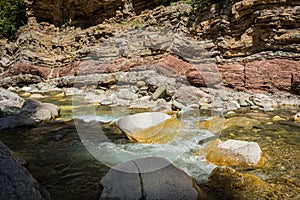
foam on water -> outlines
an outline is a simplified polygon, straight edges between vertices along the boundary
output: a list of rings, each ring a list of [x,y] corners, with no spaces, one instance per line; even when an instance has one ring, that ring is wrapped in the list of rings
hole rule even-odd
[[[118,144],[111,142],[104,142],[96,144],[90,141],[84,141],[85,145],[91,152],[94,156],[103,163],[111,167],[112,167],[120,163],[140,158],[155,156],[167,158],[180,168],[190,175],[194,177],[199,181],[206,179],[210,173],[215,167],[214,165],[208,164],[204,156],[199,153],[194,152],[200,152],[204,149],[204,145],[200,145],[198,142],[214,136],[210,131],[197,129],[193,123],[187,123],[186,125],[178,130],[174,139],[164,144],[158,144],[156,143],[152,144],[136,143]]]

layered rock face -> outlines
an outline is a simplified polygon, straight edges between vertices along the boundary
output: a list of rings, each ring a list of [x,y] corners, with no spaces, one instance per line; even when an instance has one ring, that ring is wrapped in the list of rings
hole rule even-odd
[[[98,24],[102,22],[106,19],[117,16],[121,17],[124,15],[129,15],[135,13],[139,13],[146,9],[150,9],[162,4],[170,2],[169,0],[157,0],[153,1],[137,0],[74,0],[56,0],[52,1],[42,0],[27,0],[27,4],[29,17],[35,17],[38,22],[49,22],[59,26],[66,24],[84,27],[89,27],[89,26]]]
[[[194,23],[193,32],[199,38],[206,38],[213,39],[222,53],[221,55],[225,58],[244,57],[259,53],[265,58],[270,57],[290,58],[299,60],[300,42],[300,25],[299,21],[300,11],[300,2],[291,0],[227,0],[223,1],[213,1],[208,5],[204,6],[203,10],[198,15]]]
[[[299,73],[300,47],[300,20],[299,16],[300,6],[299,1],[285,0],[244,0],[227,1],[211,1],[193,18],[189,5],[182,3],[173,4],[166,7],[161,6],[133,17],[133,21],[126,21],[127,25],[120,23],[105,23],[85,29],[70,27],[60,28],[48,23],[32,24],[23,30],[16,42],[12,42],[2,46],[0,54],[0,71],[5,71],[0,78],[0,86],[7,88],[11,86],[21,86],[40,82],[44,80],[71,75],[78,75],[79,68],[84,74],[107,73],[122,71],[127,71],[133,68],[152,68],[161,65],[177,71],[181,75],[186,77],[193,86],[215,86],[221,81],[224,86],[240,91],[255,92],[269,92],[286,91],[300,94],[300,77]],[[168,1],[150,1],[154,4],[143,4],[144,1],[120,1],[123,6],[119,14],[136,12]],[[41,1],[28,1],[28,10],[39,19],[38,15],[32,11],[47,5]],[[84,12],[93,12],[83,7]],[[87,6],[96,1],[90,1]],[[89,18],[79,18],[84,21]],[[55,13],[55,17],[61,15]],[[188,37],[187,33],[194,37]],[[105,1],[101,1],[103,6]]]

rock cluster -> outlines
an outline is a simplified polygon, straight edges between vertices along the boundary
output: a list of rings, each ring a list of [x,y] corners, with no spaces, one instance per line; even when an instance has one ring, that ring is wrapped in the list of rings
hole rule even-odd
[[[43,103],[39,101],[35,100],[25,100],[14,93],[4,89],[0,89],[0,130],[3,129],[12,128],[20,126],[28,126],[33,125],[39,122],[46,121],[56,118],[59,114],[59,107],[53,104],[49,103]]]

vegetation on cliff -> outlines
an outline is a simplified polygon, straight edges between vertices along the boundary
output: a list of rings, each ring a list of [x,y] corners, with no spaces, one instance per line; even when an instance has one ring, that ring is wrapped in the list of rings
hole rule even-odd
[[[14,36],[18,29],[18,28],[27,23],[26,11],[26,7],[24,1],[25,0],[1,0],[0,3],[0,37],[4,37],[11,38]]]

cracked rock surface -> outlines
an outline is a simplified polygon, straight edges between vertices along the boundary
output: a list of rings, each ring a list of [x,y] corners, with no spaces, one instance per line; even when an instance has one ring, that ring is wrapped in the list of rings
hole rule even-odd
[[[101,195],[99,199],[115,198],[118,199],[183,199],[189,200],[196,199],[210,199],[193,181],[187,174],[175,166],[167,159],[159,157],[149,157],[129,161],[120,164],[111,169],[102,179],[100,183],[103,188]]]

